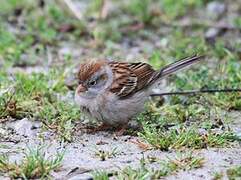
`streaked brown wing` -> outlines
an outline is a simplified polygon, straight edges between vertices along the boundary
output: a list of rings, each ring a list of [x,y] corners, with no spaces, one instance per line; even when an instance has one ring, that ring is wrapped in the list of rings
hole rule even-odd
[[[110,90],[112,92],[121,97],[126,97],[133,94],[138,91],[150,85],[156,81],[158,79],[163,78],[174,73],[179,70],[198,62],[201,61],[203,56],[199,56],[195,55],[194,56],[185,58],[168,65],[164,67],[160,70],[159,71],[155,71],[149,64],[138,62],[140,63],[128,63],[110,62],[109,64],[112,69],[114,76],[114,82]]]
[[[110,91],[123,98],[124,97],[131,95],[137,91],[147,86],[151,81],[153,76],[156,72],[151,66],[145,63],[128,63],[110,62],[109,64],[112,69],[114,76],[114,82],[110,90]]]
[[[153,77],[156,72],[152,67],[151,65],[144,63],[140,62],[138,63],[133,63],[129,64],[129,67],[137,77],[138,78],[137,82],[137,86],[136,90],[139,90],[147,86],[151,82]]]

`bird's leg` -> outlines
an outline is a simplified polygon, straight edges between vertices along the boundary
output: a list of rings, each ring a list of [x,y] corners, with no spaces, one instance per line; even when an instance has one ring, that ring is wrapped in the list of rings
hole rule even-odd
[[[105,131],[111,129],[111,126],[105,123],[102,123],[100,126],[89,129],[90,130],[87,132],[91,132],[94,133],[92,132]]]
[[[116,129],[116,132],[114,134],[117,136],[121,136],[126,132],[128,125],[129,124],[124,124],[126,125],[122,125]]]

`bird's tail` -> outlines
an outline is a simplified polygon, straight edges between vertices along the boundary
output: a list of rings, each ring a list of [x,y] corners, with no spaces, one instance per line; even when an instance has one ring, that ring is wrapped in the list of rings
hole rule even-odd
[[[183,69],[187,67],[204,59],[203,57],[205,56],[199,56],[195,55],[193,56],[184,58],[168,65],[162,68],[157,75],[157,78],[162,78],[174,73],[175,72],[179,70]]]

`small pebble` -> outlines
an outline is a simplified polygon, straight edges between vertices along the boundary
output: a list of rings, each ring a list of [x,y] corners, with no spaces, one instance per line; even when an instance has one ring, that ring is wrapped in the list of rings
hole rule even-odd
[[[217,1],[213,1],[209,3],[208,2],[207,9],[207,10],[209,14],[214,16],[217,17],[218,17],[224,13],[226,9],[226,7],[224,3]]]

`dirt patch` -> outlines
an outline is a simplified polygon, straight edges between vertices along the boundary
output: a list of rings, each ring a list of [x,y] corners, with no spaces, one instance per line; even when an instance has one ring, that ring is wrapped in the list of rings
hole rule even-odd
[[[22,152],[29,148],[33,148],[41,144],[44,148],[46,156],[53,156],[59,151],[65,151],[64,159],[61,168],[50,174],[55,179],[91,179],[91,172],[98,170],[118,171],[128,166],[134,168],[138,168],[140,165],[140,160],[144,157],[154,157],[160,160],[164,160],[168,157],[174,157],[177,153],[176,151],[164,152],[156,150],[144,150],[134,143],[141,139],[135,136],[125,136],[115,137],[112,133],[106,132],[99,132],[95,134],[90,134],[79,132],[75,134],[73,142],[69,143],[62,143],[56,140],[55,134],[47,131],[42,133],[40,125],[25,118],[21,120],[1,124],[1,136],[8,137],[8,139],[1,138],[1,145],[0,152],[9,154],[11,161],[20,161],[23,156]],[[180,171],[166,178],[168,179],[210,179],[214,176],[214,172],[217,172],[225,174],[227,168],[241,164],[241,150],[239,145],[234,148],[211,148],[193,151],[196,155],[204,158],[204,164],[201,168],[188,171]],[[147,165],[157,170],[160,166],[159,162],[154,162]],[[109,155],[103,159],[101,156],[100,152],[109,153]]]

